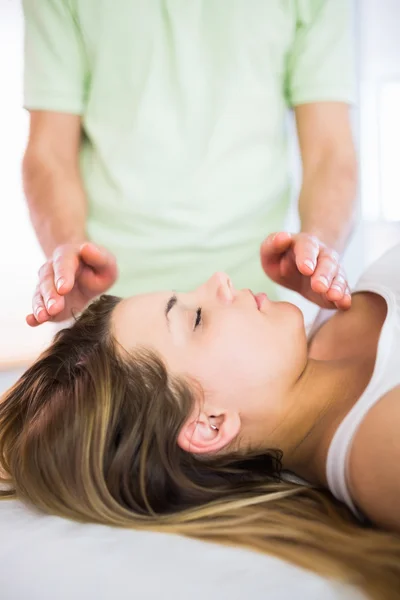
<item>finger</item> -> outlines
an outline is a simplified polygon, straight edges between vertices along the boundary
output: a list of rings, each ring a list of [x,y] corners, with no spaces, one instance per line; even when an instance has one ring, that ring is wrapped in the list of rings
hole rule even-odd
[[[340,301],[334,303],[339,310],[345,311],[350,309],[352,304],[351,295],[345,295]]]
[[[104,269],[115,263],[115,258],[110,252],[103,248],[97,245],[90,242],[86,242],[81,246],[79,250],[79,254],[82,260],[89,266],[96,270]]]
[[[336,307],[341,310],[348,310],[351,305],[351,296],[348,287],[347,279],[345,274],[343,270],[339,268],[339,272],[334,278],[332,282],[331,286],[326,294],[327,299],[335,303]]]
[[[336,303],[337,308],[341,310],[347,310],[351,308],[352,303],[352,299],[350,291],[348,287],[347,287],[345,291],[344,295],[342,299]]]
[[[333,279],[330,287],[326,293],[327,297],[330,301],[335,302],[342,300],[345,294],[347,287],[347,280],[345,275],[343,271],[339,267],[339,271]]]
[[[40,324],[36,319],[35,315],[31,313],[26,318],[26,323],[31,327],[36,327]]]
[[[37,324],[40,324],[46,321],[50,318],[48,313],[45,307],[43,298],[38,285],[35,291],[32,301],[32,306],[33,316]]]
[[[327,251],[325,248],[318,258],[317,265],[311,280],[311,286],[313,290],[319,293],[323,293],[327,292],[331,285],[334,278],[338,272],[339,268],[339,256],[334,250]]]
[[[270,235],[266,238],[262,244],[262,249],[268,253],[277,254],[281,254],[287,250],[291,246],[293,241],[293,237],[290,233],[286,232],[278,232]]]
[[[297,268],[302,274],[310,276],[314,273],[317,263],[321,245],[319,241],[315,236],[303,234],[299,234],[296,239],[294,246],[294,251]]]
[[[40,272],[39,291],[43,300],[44,306],[47,312],[50,316],[54,316],[60,313],[64,309],[65,301],[63,297],[58,294],[55,286],[53,265],[50,260],[41,268]]]
[[[75,283],[76,274],[79,268],[80,263],[79,256],[79,246],[67,245],[69,246],[61,246],[55,250],[52,257],[53,269],[53,275],[55,290],[61,295],[65,295],[71,291]]]
[[[83,266],[80,276],[80,284],[85,288],[95,295],[107,291],[116,280],[118,273],[115,257],[106,250],[95,246],[94,248],[86,246],[94,246],[86,243],[84,248],[82,248],[81,255]]]

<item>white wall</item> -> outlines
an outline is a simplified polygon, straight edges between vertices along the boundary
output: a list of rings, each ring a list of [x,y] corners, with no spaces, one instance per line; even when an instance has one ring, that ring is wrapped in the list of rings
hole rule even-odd
[[[400,220],[400,36],[400,0],[358,0],[358,19],[360,59],[359,64],[360,124],[361,195],[364,215],[368,220]]]
[[[36,354],[49,337],[49,327],[32,330],[24,323],[24,316],[29,312],[31,293],[35,287],[37,270],[43,260],[30,225],[23,196],[21,184],[20,166],[27,135],[28,117],[22,108],[22,55],[23,33],[21,8],[18,0],[0,0],[0,79],[1,83],[0,100],[0,368],[10,362],[16,362],[27,359]]]

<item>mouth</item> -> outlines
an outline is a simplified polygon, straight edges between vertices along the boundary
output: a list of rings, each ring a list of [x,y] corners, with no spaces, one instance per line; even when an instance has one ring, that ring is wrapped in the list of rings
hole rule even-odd
[[[248,290],[251,294],[253,297],[256,304],[258,310],[260,311],[262,307],[262,306],[268,298],[266,294],[264,293],[259,293],[255,294],[250,290]]]

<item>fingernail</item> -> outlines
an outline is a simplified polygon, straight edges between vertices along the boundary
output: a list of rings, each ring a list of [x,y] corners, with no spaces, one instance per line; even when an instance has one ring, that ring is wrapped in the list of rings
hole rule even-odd
[[[58,291],[59,291],[61,287],[65,284],[65,280],[62,276],[61,278],[59,278],[56,284],[56,287]]]
[[[36,310],[38,311],[35,312],[35,316],[38,320],[39,316],[43,310],[43,307],[42,307]]]
[[[337,291],[341,292],[342,290],[340,286],[341,285],[333,284],[331,285],[331,289],[333,289]]]
[[[315,266],[315,265],[310,259],[306,259],[304,262],[305,265],[312,270],[314,270]]]
[[[51,309],[51,307],[57,302],[53,299],[50,299],[47,304],[47,308],[50,309]]]
[[[329,284],[327,278],[325,276],[321,276],[318,278],[320,282],[321,283],[326,287],[328,287]]]

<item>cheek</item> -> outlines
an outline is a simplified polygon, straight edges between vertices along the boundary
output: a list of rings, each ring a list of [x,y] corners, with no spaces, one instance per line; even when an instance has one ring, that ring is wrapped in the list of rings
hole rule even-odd
[[[199,378],[211,389],[217,389],[222,392],[232,394],[240,393],[242,395],[245,388],[266,384],[270,375],[268,366],[271,349],[271,342],[268,342],[268,332],[267,327],[261,327],[259,322],[251,323],[247,320],[243,323],[236,319],[234,327],[226,329],[221,326],[211,335],[204,339],[196,354],[195,367],[199,374]]]
[[[185,356],[187,372],[201,383],[205,390],[241,403],[254,392],[272,388],[277,382],[281,382],[298,367],[299,359],[302,355],[301,348],[306,349],[306,345],[299,333],[301,329],[298,314],[285,308],[268,318],[250,317],[235,313],[235,319],[221,319],[199,337]]]

